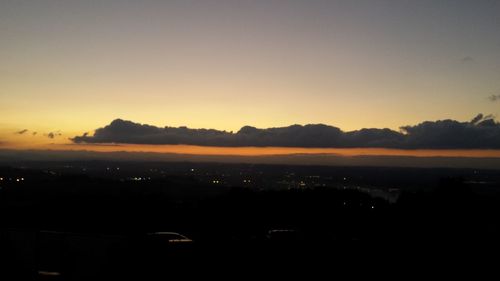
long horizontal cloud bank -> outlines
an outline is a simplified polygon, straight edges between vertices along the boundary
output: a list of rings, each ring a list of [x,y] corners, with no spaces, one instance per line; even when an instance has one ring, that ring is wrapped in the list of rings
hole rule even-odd
[[[97,129],[92,137],[87,134],[70,139],[75,143],[93,143],[156,144],[177,144],[232,147],[247,146],[263,147],[267,146],[284,147],[351,148],[368,148],[433,149],[500,149],[500,123],[496,122],[493,117],[480,114],[468,122],[461,122],[454,120],[427,121],[414,126],[402,126],[400,132],[388,129],[367,129],[345,132],[336,127],[321,124],[307,125],[294,125],[286,127],[260,129],[249,126],[243,127],[236,133],[210,129],[190,129],[186,127],[164,127],[164,128],[117,119],[107,126]]]

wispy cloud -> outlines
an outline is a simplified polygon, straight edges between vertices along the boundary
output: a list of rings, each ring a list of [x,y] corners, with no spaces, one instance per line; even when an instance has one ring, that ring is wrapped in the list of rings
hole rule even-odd
[[[469,56],[467,56],[462,58],[461,57],[460,62],[465,64],[467,63],[471,63],[475,62],[474,58]]]
[[[470,56],[466,56],[460,59],[460,61],[461,63],[466,64],[472,63],[475,62],[474,58]]]
[[[500,101],[500,94],[493,94],[495,95],[491,95],[487,98],[492,102],[495,102]]]

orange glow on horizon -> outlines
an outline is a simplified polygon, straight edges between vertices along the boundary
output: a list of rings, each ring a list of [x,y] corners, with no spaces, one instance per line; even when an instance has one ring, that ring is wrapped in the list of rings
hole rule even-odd
[[[11,147],[5,145],[1,148],[21,150],[48,150],[71,151],[113,152],[126,152],[167,153],[195,155],[245,156],[261,156],[284,155],[302,154],[313,155],[322,155],[327,154],[347,157],[360,156],[402,156],[425,157],[463,157],[492,158],[500,158],[500,150],[476,149],[421,149],[415,150],[399,149],[377,148],[312,148],[290,147],[219,147],[184,145],[152,145],[118,144],[102,145],[94,144],[47,144],[43,145],[27,145]]]

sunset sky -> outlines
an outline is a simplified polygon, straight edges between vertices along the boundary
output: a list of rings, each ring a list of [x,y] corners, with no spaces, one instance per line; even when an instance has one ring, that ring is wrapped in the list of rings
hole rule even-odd
[[[436,1],[331,1],[325,0],[183,1],[137,1],[117,0],[91,1],[5,0],[0,2],[0,146],[6,148],[50,148],[53,142],[59,148],[71,143],[70,138],[101,128],[118,118],[161,127],[211,128],[236,132],[246,124],[259,128],[282,127],[294,124],[328,124],[349,132],[364,128],[388,128],[398,131],[400,126],[416,125],[422,122],[449,119],[468,122],[479,113],[499,115],[500,109],[500,71],[500,2],[448,0]]]

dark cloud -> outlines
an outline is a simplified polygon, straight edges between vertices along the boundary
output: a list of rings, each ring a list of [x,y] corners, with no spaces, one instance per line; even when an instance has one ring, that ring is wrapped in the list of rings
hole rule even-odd
[[[479,114],[470,121],[471,124],[476,124],[482,120],[484,119],[484,115],[481,113]]]
[[[500,124],[495,121],[491,115],[485,116],[480,114],[468,122],[460,122],[453,120],[441,120],[432,122],[428,121],[422,123],[415,126],[405,126],[401,128],[403,132],[406,136],[404,148],[433,148],[437,149],[446,148],[455,149],[461,148],[466,149],[485,148],[496,149],[500,148]]]
[[[430,149],[489,148],[500,149],[500,123],[496,122],[491,115],[486,116],[479,114],[469,122],[461,122],[454,120],[427,121],[413,126],[402,126],[400,132],[388,129],[367,129],[345,132],[336,127],[321,124],[305,125],[294,125],[286,127],[260,129],[249,126],[242,127],[237,133],[208,129],[190,129],[186,127],[159,127],[131,122],[119,119],[104,127],[97,129],[92,137],[87,133],[70,139],[75,143],[87,143],[100,144],[113,143],[136,144],[179,144],[234,147],[243,146],[252,146],[261,147],[270,146],[293,147],[349,148],[358,147],[398,148],[417,149]]]
[[[495,116],[491,114],[487,115],[486,116],[480,113],[469,122],[474,125],[478,125],[480,123],[487,124],[484,122],[492,122],[494,123]],[[487,121],[490,120],[492,121]]]
[[[496,94],[498,95],[492,95],[487,98],[492,102],[500,101],[500,94]]]
[[[53,138],[63,135],[58,131],[54,132],[50,132],[47,134],[44,135],[51,139],[55,139]]]
[[[27,129],[23,129],[23,130],[15,132],[15,134],[23,135],[29,132],[29,130]],[[37,135],[37,132],[31,132],[32,137],[33,136]],[[57,133],[52,133],[55,138],[56,134]]]

